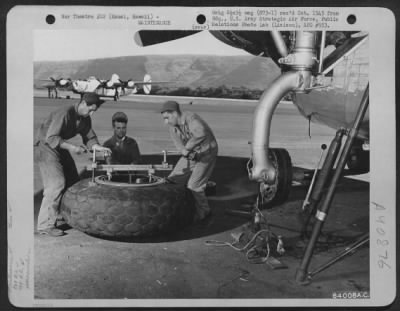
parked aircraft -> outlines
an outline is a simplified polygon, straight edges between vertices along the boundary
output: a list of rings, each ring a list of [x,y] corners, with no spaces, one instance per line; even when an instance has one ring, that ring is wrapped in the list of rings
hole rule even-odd
[[[114,73],[109,80],[105,80],[99,79],[93,76],[92,76],[87,79],[79,79],[75,80],[62,78],[56,79],[50,76],[49,80],[43,80],[53,82],[42,86],[48,88],[48,98],[54,97],[57,98],[59,90],[70,91],[77,94],[82,94],[86,92],[94,92],[103,97],[110,97],[117,101],[120,96],[125,96],[131,94],[135,94],[142,90],[144,94],[150,94],[152,85],[157,84],[169,83],[170,82],[162,81],[152,82],[150,74],[145,74],[143,81],[135,81],[131,79],[125,81],[120,79],[119,75]]]
[[[52,77],[49,77],[51,78],[45,80],[41,79],[40,81],[46,81],[51,83],[49,83],[41,86],[48,89],[48,97],[51,98],[58,98],[58,90],[70,90],[70,89],[72,85],[72,80],[70,79],[60,78],[56,79]]]

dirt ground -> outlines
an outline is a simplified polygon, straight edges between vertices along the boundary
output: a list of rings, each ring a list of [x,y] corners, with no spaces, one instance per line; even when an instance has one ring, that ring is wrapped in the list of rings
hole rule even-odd
[[[169,235],[126,242],[111,241],[93,237],[72,228],[66,231],[66,236],[56,238],[35,235],[34,242],[35,261],[34,278],[34,299],[133,299],[132,306],[140,299],[175,299],[188,306],[200,302],[202,306],[224,304],[238,306],[246,304],[250,299],[317,298],[332,298],[334,293],[347,291],[370,292],[369,249],[364,247],[314,277],[311,284],[304,286],[295,283],[295,276],[303,255],[305,241],[300,238],[301,223],[299,219],[302,204],[308,189],[307,182],[301,179],[303,170],[313,168],[319,160],[321,143],[329,144],[334,131],[318,125],[312,125],[312,140],[308,136],[308,124],[292,105],[280,105],[274,117],[271,142],[273,147],[283,147],[289,150],[295,170],[297,180],[286,203],[263,211],[273,233],[282,236],[286,253],[278,258],[286,267],[282,269],[272,269],[267,263],[255,264],[248,261],[244,253],[227,246],[208,245],[208,241],[233,242],[232,234],[240,231],[249,219],[229,214],[230,210],[243,209],[245,204],[255,202],[257,186],[247,178],[246,164],[250,151],[248,143],[251,137],[251,122],[254,105],[241,103],[229,108],[210,104],[190,105],[190,110],[198,112],[213,128],[220,147],[220,155],[212,179],[217,185],[217,194],[208,198],[214,215],[207,223],[188,226]],[[314,253],[310,267],[311,271],[342,251],[347,245],[369,229],[369,183],[368,174],[357,177],[351,176],[342,178],[333,202],[328,219],[323,229],[323,236]],[[123,102],[110,103],[105,104],[93,118],[93,126],[101,141],[111,135],[111,115],[115,110],[125,111],[129,116],[128,135],[136,137],[143,154],[155,154],[164,149],[172,149],[172,143],[157,111],[160,103]],[[35,98],[35,126],[62,101]],[[41,200],[41,180],[35,166],[35,222]],[[76,158],[78,169],[89,163],[86,157]],[[260,306],[268,305],[266,300],[257,301]]]

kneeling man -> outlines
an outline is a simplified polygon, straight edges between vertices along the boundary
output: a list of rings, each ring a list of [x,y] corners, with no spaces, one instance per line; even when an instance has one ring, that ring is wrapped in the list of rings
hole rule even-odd
[[[116,112],[112,117],[112,122],[114,133],[115,134],[102,145],[108,148],[112,151],[111,157],[106,158],[107,164],[136,164],[140,163],[140,153],[138,145],[135,139],[130,137],[126,136],[127,130],[127,126],[128,118],[126,114],[122,112]]]
[[[196,114],[188,111],[182,112],[178,103],[174,101],[167,101],[162,107],[161,112],[165,123],[169,126],[171,137],[177,149],[181,152],[182,156],[169,177],[170,181],[187,183],[187,186],[193,194],[196,208],[195,221],[201,221],[211,214],[211,212],[205,192],[206,186],[215,166],[218,150],[217,142],[211,129],[205,121]]]

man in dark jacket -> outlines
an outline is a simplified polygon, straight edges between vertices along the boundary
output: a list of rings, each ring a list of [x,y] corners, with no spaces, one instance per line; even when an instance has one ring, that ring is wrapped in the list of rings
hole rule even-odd
[[[187,183],[187,186],[193,194],[196,208],[195,221],[200,221],[209,216],[211,212],[205,192],[206,186],[215,166],[218,150],[218,145],[214,135],[211,129],[205,121],[196,114],[188,111],[182,112],[178,103],[173,101],[167,101],[162,107],[161,112],[165,123],[169,125],[170,133],[172,139],[176,147],[182,155],[169,177],[169,179],[175,182],[180,182]]]
[[[126,136],[127,130],[127,126],[128,118],[126,114],[122,112],[116,112],[112,117],[112,122],[114,133],[115,134],[102,145],[108,148],[112,151],[111,157],[107,157],[106,160],[108,164],[136,164],[140,163],[140,153],[138,145],[135,139],[130,137]]]
[[[56,223],[59,216],[59,207],[62,195],[66,188],[79,180],[75,163],[70,153],[80,154],[86,151],[85,147],[75,145],[67,141],[78,134],[80,134],[85,145],[89,149],[110,153],[110,149],[101,146],[93,129],[90,115],[97,110],[104,101],[100,100],[99,95],[92,93],[85,93],[82,97],[81,101],[74,104],[61,107],[56,110],[49,115],[40,126],[35,142],[35,149],[36,159],[39,166],[44,188],[42,201],[39,213],[37,227],[38,233],[54,236],[60,236],[65,233],[56,227]]]

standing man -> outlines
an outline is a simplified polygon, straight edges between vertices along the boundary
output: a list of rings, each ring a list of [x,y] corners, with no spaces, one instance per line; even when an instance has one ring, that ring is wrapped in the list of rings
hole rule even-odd
[[[114,132],[114,135],[103,144],[103,146],[109,148],[112,152],[111,157],[107,157],[106,160],[108,164],[136,164],[140,163],[140,153],[138,145],[136,140],[130,137],[126,136],[127,130],[127,126],[128,118],[126,114],[122,112],[116,112],[112,117],[112,124]]]
[[[165,123],[169,126],[171,137],[177,149],[181,152],[182,156],[179,160],[174,169],[168,178],[174,182],[178,182],[187,183],[187,186],[194,195],[196,211],[194,221],[201,221],[211,214],[211,212],[205,192],[205,188],[215,166],[218,150],[217,142],[211,129],[205,121],[196,114],[188,111],[182,112],[177,102],[173,101],[168,101],[164,103],[161,112]]]
[[[86,151],[84,147],[74,145],[66,141],[80,133],[86,148],[111,153],[110,149],[101,146],[93,129],[90,115],[97,110],[104,101],[100,99],[98,95],[94,93],[85,93],[79,102],[59,108],[50,114],[40,126],[35,142],[35,151],[44,187],[43,196],[38,218],[37,229],[40,234],[47,234],[53,236],[60,236],[65,233],[56,227],[59,216],[59,208],[62,195],[66,188],[70,186],[79,180],[77,169],[73,159],[70,153],[80,154]]]

